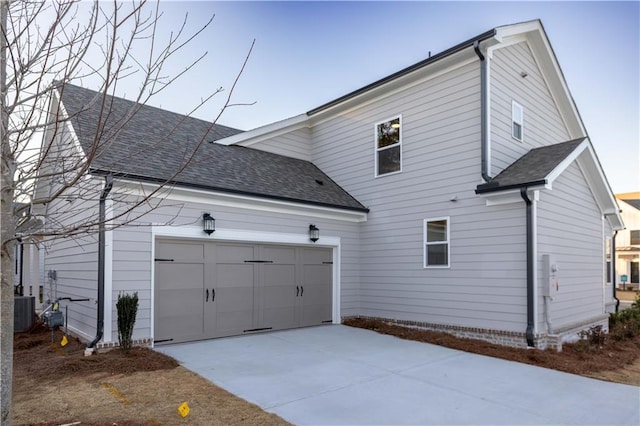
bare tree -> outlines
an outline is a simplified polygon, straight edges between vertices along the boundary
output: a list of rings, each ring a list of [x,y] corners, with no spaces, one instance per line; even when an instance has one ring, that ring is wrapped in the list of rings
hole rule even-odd
[[[0,308],[0,393],[1,411],[0,424],[11,424],[13,336],[13,249],[17,237],[14,207],[16,200],[27,201],[35,208],[48,205],[69,195],[71,189],[74,199],[95,203],[102,188],[83,182],[92,163],[135,115],[140,107],[203,59],[206,53],[191,60],[171,77],[166,75],[167,64],[210,25],[213,18],[189,33],[186,16],[176,31],[168,34],[159,34],[158,25],[162,15],[158,4],[150,4],[145,0],[125,4],[104,2],[82,3],[77,0],[58,0],[53,2],[0,0],[1,43],[0,48],[0,147],[1,151],[0,200],[1,263]],[[91,103],[98,116],[98,125],[90,146],[80,155],[60,142],[65,123],[74,118],[62,112],[57,99],[67,83],[89,81],[100,93]],[[84,207],[77,206],[56,212],[47,222],[46,228],[33,231],[42,236],[69,236],[95,232],[101,224],[97,218],[77,215]],[[127,199],[128,204],[111,219],[121,225],[139,217],[155,207],[154,201],[164,192],[161,183],[150,193]],[[113,95],[117,94],[123,80],[137,82],[136,104],[123,115],[112,115]],[[194,154],[206,138],[204,133],[201,138],[188,146],[180,153],[182,159],[173,176],[181,172],[194,158]],[[231,105],[231,95],[246,62],[246,58],[218,115],[211,121],[211,128],[225,109]],[[191,114],[223,89],[218,88],[203,97]],[[34,194],[37,184],[42,189],[42,182],[46,182],[47,191]]]

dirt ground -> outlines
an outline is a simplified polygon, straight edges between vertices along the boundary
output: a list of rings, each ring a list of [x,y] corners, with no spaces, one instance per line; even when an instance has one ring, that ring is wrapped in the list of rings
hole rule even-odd
[[[145,348],[133,348],[129,354],[114,350],[87,357],[83,355],[85,344],[72,337],[64,348],[60,344],[63,334],[57,330],[52,343],[50,330],[38,325],[31,332],[14,334],[14,373],[13,418],[16,425],[44,424],[53,425],[73,423],[83,425],[282,425],[289,424],[276,415],[264,412],[259,407],[233,395],[179,366],[172,358]],[[575,345],[565,345],[563,352],[518,349],[501,346],[477,340],[457,338],[448,334],[403,327],[378,321],[359,319],[346,320],[346,325],[368,329],[406,339],[436,344],[456,349],[539,366],[609,381],[640,386],[640,338],[623,342],[610,341],[599,349],[585,349]],[[183,418],[177,408],[186,401],[191,409],[189,415]]]
[[[289,424],[277,416],[263,411],[259,407],[233,395],[182,367],[172,358],[145,348],[133,348],[127,356],[118,349],[88,357],[83,355],[85,344],[72,337],[65,347],[60,346],[63,333],[56,331],[52,345],[50,331],[40,325],[28,333],[14,334],[14,365],[13,420],[16,425],[44,424],[49,425],[69,424],[92,425],[282,425]],[[177,408],[185,401],[191,412],[183,418]]]

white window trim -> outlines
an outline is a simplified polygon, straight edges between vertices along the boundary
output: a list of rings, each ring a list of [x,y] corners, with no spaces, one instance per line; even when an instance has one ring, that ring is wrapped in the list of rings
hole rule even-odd
[[[402,142],[403,140],[403,123],[402,114],[399,114],[387,119],[379,121],[374,124],[374,162],[375,178],[387,176],[397,174],[402,172],[403,164]],[[398,119],[400,124],[399,142],[398,144],[390,145],[381,149],[378,148],[378,136],[377,129],[380,124],[391,121],[397,119]],[[399,145],[400,151],[400,169],[397,171],[381,174],[379,174],[378,165],[378,153],[385,150]]]
[[[524,110],[523,106],[516,101],[512,100],[511,120],[511,136],[515,141],[523,142],[524,138]],[[519,139],[514,136],[514,123],[518,123],[521,127],[521,138]],[[516,107],[520,109],[520,120],[519,122],[514,119],[514,113]]]
[[[450,256],[451,252],[450,229],[450,216],[440,217],[430,218],[424,219],[423,224],[423,269],[447,269],[451,267]],[[447,243],[447,265],[427,265],[427,245],[429,244],[427,241],[427,222],[443,221],[441,220],[445,220],[447,225],[446,228],[446,240],[444,241],[433,242],[430,244],[438,244]]]

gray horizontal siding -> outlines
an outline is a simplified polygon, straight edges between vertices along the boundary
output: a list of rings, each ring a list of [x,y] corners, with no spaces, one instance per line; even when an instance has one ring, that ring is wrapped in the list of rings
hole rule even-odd
[[[311,151],[310,132],[309,128],[301,128],[270,139],[249,145],[251,148],[308,161],[311,161]],[[241,142],[239,145],[243,145]]]
[[[603,252],[604,248],[602,221],[601,215],[583,175],[575,162],[554,182],[552,191],[542,191],[538,209],[538,237],[540,261],[543,254],[553,254],[559,266],[559,292],[551,303],[551,321],[554,328],[590,320],[604,312]],[[544,285],[542,270],[540,269],[540,287]],[[541,297],[538,303],[544,303]]]
[[[371,104],[345,113],[313,128],[313,162],[370,209],[368,221],[361,225],[361,267],[360,314],[364,315],[435,323],[522,331],[526,325],[525,244],[524,235],[525,213],[523,203],[503,207],[487,207],[484,200],[475,195],[474,190],[480,179],[480,109],[479,64],[474,62]],[[402,113],[403,173],[374,179],[374,124]],[[423,219],[448,215],[451,220],[451,267],[447,269],[423,269]],[[456,195],[457,202],[448,201]]]
[[[62,302],[61,304],[66,314],[69,327],[76,329],[89,336],[96,335],[96,316],[98,241],[97,234],[94,228],[82,234],[48,239],[45,243],[45,253],[44,266],[45,272],[55,270],[57,274],[57,285],[51,286],[49,280],[45,281],[44,290],[45,299],[50,298],[68,297],[76,299],[91,298],[90,302]],[[46,228],[51,231],[73,230],[84,224],[96,221],[98,214],[98,196],[100,185],[96,180],[83,180],[80,187],[72,188],[65,192],[64,196],[50,203],[47,207]]]
[[[492,165],[491,176],[495,175],[533,148],[561,142],[571,139],[532,54],[525,42],[495,50],[491,65],[491,145]],[[519,142],[512,138],[511,133],[512,125],[511,118],[513,100],[524,107],[524,142]],[[520,76],[523,71],[528,74],[525,79]]]

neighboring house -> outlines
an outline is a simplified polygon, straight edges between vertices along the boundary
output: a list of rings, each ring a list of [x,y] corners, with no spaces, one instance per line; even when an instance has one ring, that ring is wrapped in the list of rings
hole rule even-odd
[[[47,136],[58,147],[48,163],[54,169],[63,157],[84,158],[98,132],[106,134],[81,189],[70,187],[67,199],[47,204],[47,224],[99,217],[99,197],[105,201],[107,226],[104,236],[104,275],[98,275],[99,239],[95,232],[74,239],[62,238],[49,241],[45,269],[56,272],[57,295],[96,298],[104,285],[104,333],[98,346],[117,343],[115,304],[120,293],[137,291],[141,301],[134,338],[159,344],[326,323],[340,323],[343,318],[358,316],[386,319],[516,346],[556,347],[591,325],[607,325],[607,311],[614,307],[613,288],[606,281],[605,241],[623,226],[619,210],[540,21],[499,27],[299,116],[243,132],[109,96],[113,108],[107,121],[99,117],[100,94],[71,85],[61,86],[52,99],[51,110],[74,118],[62,129]],[[93,303],[69,303],[69,327],[91,340],[101,319]],[[170,186],[148,198],[152,211],[139,218],[140,208],[128,208],[167,181]],[[35,198],[43,199],[63,183],[42,180]],[[215,232],[206,233],[202,222],[206,213],[215,218]],[[206,132],[207,136],[191,162],[186,157]],[[108,133],[124,116],[128,122],[122,131]]]
[[[618,232],[615,238],[615,255],[616,259],[615,266],[615,273],[617,288],[638,290],[640,282],[640,192],[633,193],[616,194],[621,211],[621,215],[626,226],[626,229]]]

